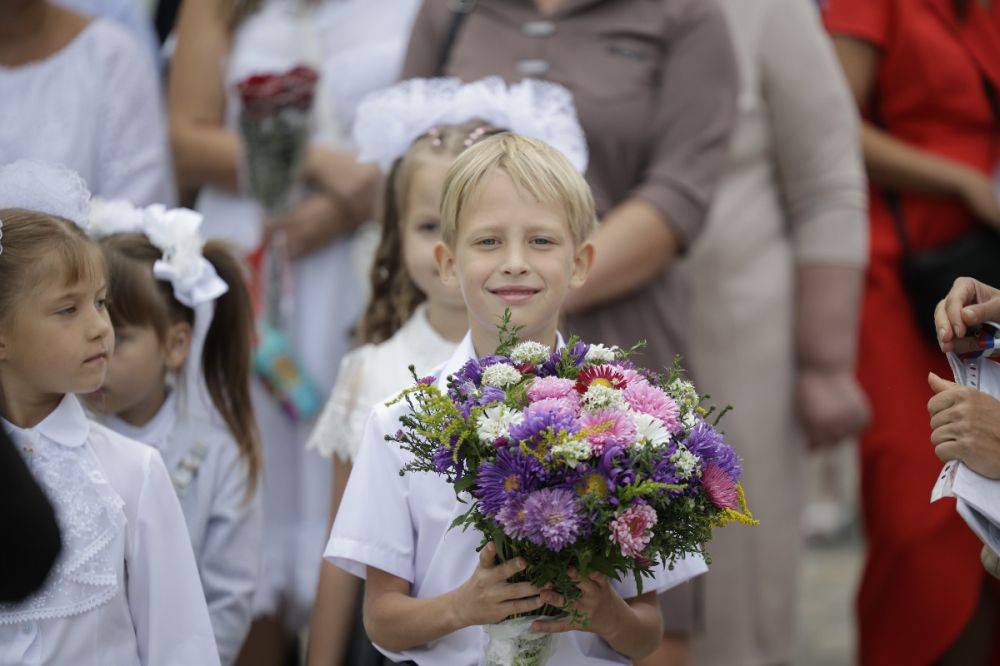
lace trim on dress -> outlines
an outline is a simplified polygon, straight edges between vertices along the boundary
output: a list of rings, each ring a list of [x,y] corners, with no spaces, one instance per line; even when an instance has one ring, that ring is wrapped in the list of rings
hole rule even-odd
[[[107,603],[119,592],[118,568],[124,557],[124,539],[117,539],[126,525],[123,501],[106,480],[94,453],[88,446],[67,447],[41,438],[35,442],[26,442],[25,437],[13,434],[21,450],[30,449],[24,456],[26,463],[54,506],[62,535],[63,551],[43,588],[30,598],[17,604],[0,604],[0,625],[65,617],[82,614]]]

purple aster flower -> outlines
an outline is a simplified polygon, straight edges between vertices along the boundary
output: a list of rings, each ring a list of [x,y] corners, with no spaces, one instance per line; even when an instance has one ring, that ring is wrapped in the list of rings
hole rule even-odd
[[[437,471],[451,479],[455,479],[460,477],[464,474],[465,468],[465,457],[459,456],[457,462],[455,461],[453,448],[441,447],[438,448],[433,457],[433,462]],[[456,443],[453,437],[452,446]]]
[[[733,480],[737,481],[741,478],[742,472],[741,462],[734,449],[724,441],[723,436],[708,423],[701,421],[693,428],[685,446],[702,461],[702,468],[715,464]]]
[[[557,374],[556,370],[562,356],[564,350],[560,349],[553,352],[539,370],[539,377],[552,376]],[[577,341],[568,351],[575,366],[580,367],[584,362],[589,346],[581,341]]]
[[[622,446],[608,446],[600,457],[597,468],[608,480],[609,488],[612,492],[608,502],[613,505],[617,505],[618,501],[614,493],[614,489],[634,483],[636,478],[631,461]]]
[[[524,525],[530,540],[537,545],[543,545],[553,551],[559,551],[577,540],[582,528],[582,520],[575,493],[563,488],[548,488],[531,493],[524,501]]]
[[[578,430],[575,415],[567,403],[556,399],[548,399],[531,404],[524,410],[522,423],[511,426],[509,432],[511,439],[516,442],[537,442],[541,434],[549,428],[554,432],[561,430],[573,433]]]
[[[507,357],[499,355],[488,355],[479,359],[479,365],[483,368],[499,364],[505,364],[513,366],[515,365],[511,359]]]
[[[528,495],[523,494],[510,497],[503,506],[497,515],[496,518],[503,528],[505,533],[512,538],[517,539],[523,539],[528,538],[529,533],[525,523],[526,513],[524,505]]]
[[[497,387],[490,386],[486,386],[482,388],[480,396],[477,401],[478,406],[485,406],[493,403],[505,401],[506,397],[505,391]]]
[[[456,382],[462,384],[469,382],[476,386],[481,382],[482,374],[482,367],[478,359],[470,359],[464,364],[460,370],[453,375]]]
[[[485,514],[492,516],[500,511],[509,498],[539,488],[542,470],[538,461],[515,450],[497,449],[496,461],[482,463],[479,467],[474,495],[480,502],[480,507]]]

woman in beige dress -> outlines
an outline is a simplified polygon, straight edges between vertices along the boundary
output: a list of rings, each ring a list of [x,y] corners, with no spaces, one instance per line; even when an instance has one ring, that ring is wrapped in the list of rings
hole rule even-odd
[[[725,0],[740,66],[739,118],[731,145],[728,167],[713,204],[707,225],[682,266],[690,284],[691,318],[688,323],[688,357],[702,390],[711,394],[714,402],[736,406],[723,423],[728,438],[744,458],[745,486],[760,527],[720,530],[710,545],[711,571],[695,585],[704,624],[693,645],[696,664],[790,664],[794,647],[796,584],[802,539],[800,529],[806,449],[835,444],[859,431],[867,416],[866,402],[854,378],[853,364],[860,293],[867,246],[866,188],[859,144],[857,113],[814,5],[810,0]]]

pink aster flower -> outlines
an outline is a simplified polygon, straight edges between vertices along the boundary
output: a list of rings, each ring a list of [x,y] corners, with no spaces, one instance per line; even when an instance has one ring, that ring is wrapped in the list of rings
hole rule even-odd
[[[627,413],[613,409],[602,409],[584,414],[579,420],[580,430],[584,432],[594,454],[600,456],[609,446],[617,446],[626,447],[634,443],[637,435],[634,421]]]
[[[627,367],[615,366],[625,379],[627,385],[640,384],[649,385],[649,381],[643,375],[633,368]]]
[[[620,513],[611,523],[611,540],[620,546],[622,555],[626,557],[635,557],[640,556],[653,537],[652,529],[657,520],[657,514],[651,506],[640,501],[635,503]]]
[[[671,433],[675,434],[681,430],[680,411],[676,403],[660,389],[648,383],[629,384],[624,393],[624,397],[629,406],[634,410],[654,417],[660,420]]]
[[[536,378],[528,389],[527,394],[530,401],[535,402],[545,399],[552,398],[563,398],[576,395],[574,380],[552,377]]]
[[[710,500],[721,509],[739,509],[739,499],[735,481],[718,465],[710,464],[704,470],[702,476],[702,485]]]
[[[579,410],[579,397],[575,395],[568,395],[564,397],[559,397],[545,398],[531,403],[531,406],[538,410],[553,408],[557,408],[561,410],[567,410],[575,415]]]

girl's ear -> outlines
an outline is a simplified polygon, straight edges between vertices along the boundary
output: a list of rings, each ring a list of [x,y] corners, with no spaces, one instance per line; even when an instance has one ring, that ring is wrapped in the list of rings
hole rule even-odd
[[[448,286],[457,286],[457,280],[455,269],[454,255],[451,248],[444,242],[440,241],[435,245],[434,251],[434,255],[440,277],[443,283]]]
[[[577,288],[581,287],[585,284],[594,260],[596,250],[594,245],[589,241],[584,241],[576,251],[570,284],[572,288]]]
[[[192,327],[190,323],[181,321],[172,324],[167,331],[164,342],[165,352],[165,363],[168,370],[172,372],[177,371],[182,367],[188,356],[190,349],[192,334]]]

